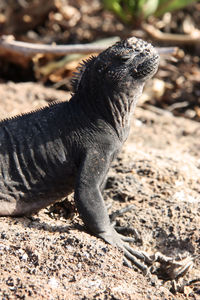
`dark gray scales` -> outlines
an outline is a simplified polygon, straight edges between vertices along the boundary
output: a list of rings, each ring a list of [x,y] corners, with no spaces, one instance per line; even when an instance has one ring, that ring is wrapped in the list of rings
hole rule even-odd
[[[149,264],[153,261],[146,254],[137,252],[130,248],[126,242],[132,240],[117,233],[111,224],[101,193],[105,183],[107,173],[111,164],[128,136],[131,117],[138,99],[142,92],[145,82],[154,75],[157,70],[159,62],[159,55],[151,45],[139,39],[129,38],[112,46],[97,56],[92,58],[81,66],[73,82],[74,94],[69,102],[54,104],[46,108],[0,122],[0,215],[9,216],[19,216],[33,213],[66,196],[74,190],[75,194],[75,201],[79,212],[88,230],[95,235],[102,238],[109,243],[123,249],[127,266],[132,262],[145,272],[148,268],[136,259],[138,258]]]

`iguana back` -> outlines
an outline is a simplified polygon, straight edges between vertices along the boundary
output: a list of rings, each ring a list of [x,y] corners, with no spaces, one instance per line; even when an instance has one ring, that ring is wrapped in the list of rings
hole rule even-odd
[[[0,203],[3,200],[8,203],[10,202],[14,203],[22,201],[29,204],[30,209],[24,209],[20,214],[33,213],[35,209],[33,204],[35,202],[43,202],[42,208],[72,191],[76,169],[72,138],[73,131],[78,122],[76,116],[71,108],[72,104],[67,103],[54,104],[49,107],[27,114],[3,121],[0,125]]]

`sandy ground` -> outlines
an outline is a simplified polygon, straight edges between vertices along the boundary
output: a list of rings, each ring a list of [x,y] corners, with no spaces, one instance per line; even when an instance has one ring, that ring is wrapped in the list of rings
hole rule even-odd
[[[200,286],[196,283],[186,283],[200,277],[200,258],[195,259],[193,268],[182,278],[178,281],[178,285],[184,286],[179,293],[173,293],[173,285],[170,280],[166,281],[159,279],[157,275],[145,276],[138,270],[125,267],[122,263],[123,259],[121,252],[86,232],[82,222],[73,207],[73,196],[68,201],[41,211],[32,217],[16,218],[0,217],[0,299],[131,299],[200,299]],[[152,254],[158,251],[164,254],[180,259],[200,255],[200,146],[200,124],[196,122],[182,118],[174,117],[161,111],[153,112],[138,107],[133,120],[130,135],[119,157],[114,163],[110,171],[104,197],[106,201],[111,207],[110,212],[133,204],[133,210],[117,218],[117,225],[133,227],[135,240],[134,247]],[[58,91],[54,91],[32,83],[17,84],[9,83],[0,85],[0,117],[3,118],[21,112],[32,110],[43,105],[48,101],[69,99],[69,95]]]

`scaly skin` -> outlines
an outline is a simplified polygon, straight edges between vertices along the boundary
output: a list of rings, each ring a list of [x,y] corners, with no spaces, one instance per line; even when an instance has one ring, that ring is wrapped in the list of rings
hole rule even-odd
[[[131,117],[138,99],[142,92],[145,82],[154,75],[157,70],[159,62],[159,56],[154,48],[150,44],[135,38],[130,38],[112,46],[97,56],[92,58],[81,66],[73,82],[74,94],[69,102],[57,103],[43,109],[10,119],[2,121],[0,125],[0,215],[16,216],[31,214],[69,194],[73,189],[75,193],[75,201],[79,212],[85,224],[89,231],[109,243],[123,249],[128,265],[128,259],[145,272],[146,268],[136,258],[147,260],[146,256],[132,249],[125,242],[130,240],[117,233],[111,225],[101,192],[104,186],[107,173],[111,163],[121,148],[128,136]]]

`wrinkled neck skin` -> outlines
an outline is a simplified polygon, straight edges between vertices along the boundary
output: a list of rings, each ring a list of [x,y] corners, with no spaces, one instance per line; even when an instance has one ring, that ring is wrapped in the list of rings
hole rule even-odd
[[[142,93],[143,87],[143,85],[138,85],[137,87],[133,87],[129,82],[127,83],[126,83],[124,87],[119,89],[119,91],[116,91],[109,94],[109,89],[105,94],[105,98],[107,94],[107,104],[110,109],[110,120],[112,120],[112,124],[117,133],[118,137],[124,142],[127,139],[129,132],[131,118],[134,112],[137,103]]]
[[[138,83],[126,82],[122,85],[114,87],[107,84],[103,85],[99,84],[100,86],[96,86],[92,83],[87,83],[88,87],[81,90],[78,94],[76,98],[81,106],[81,108],[84,112],[91,119],[102,119],[114,128],[119,139],[123,142],[127,139],[129,131],[131,118],[138,100],[142,93],[144,83]]]

